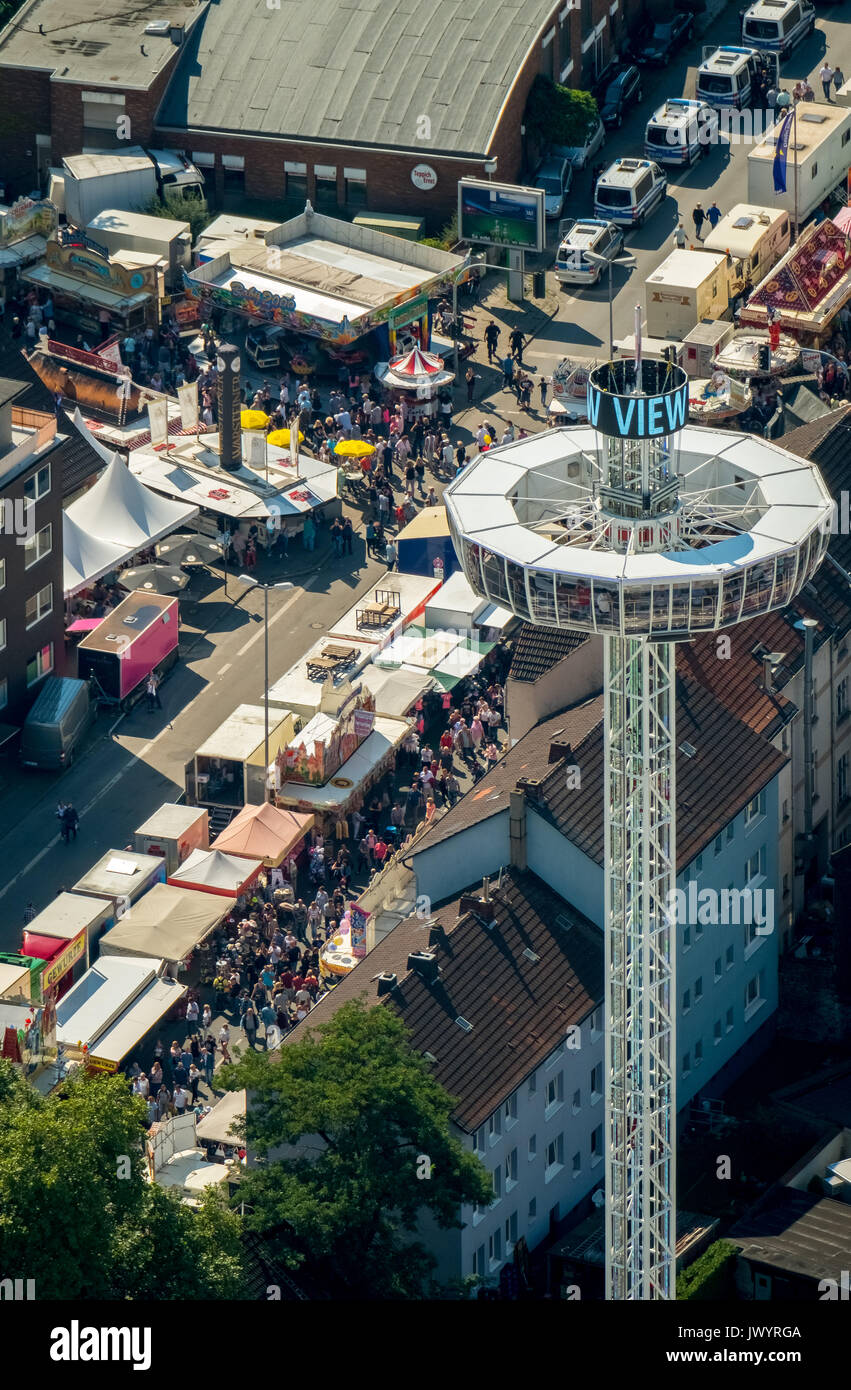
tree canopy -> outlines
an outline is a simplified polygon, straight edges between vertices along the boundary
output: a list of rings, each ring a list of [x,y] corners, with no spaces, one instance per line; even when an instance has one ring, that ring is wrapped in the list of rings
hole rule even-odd
[[[218,1190],[209,1191],[195,1211],[181,1202],[177,1194],[145,1181],[143,1160],[144,1102],[130,1093],[125,1077],[77,1076],[49,1097],[42,1097],[21,1078],[10,1063],[0,1060],[0,1264],[4,1277],[36,1279],[36,1299],[207,1299],[240,1297],[242,1266],[239,1219]]]
[[[453,1100],[431,1074],[429,1063],[413,1049],[405,1023],[390,1009],[352,1001],[341,1007],[329,1021],[273,1054],[247,1053],[222,1079],[228,1089],[247,1087],[251,1098],[244,1132],[250,1146],[266,1161],[245,1173],[238,1197],[248,1205],[248,1225],[266,1236],[281,1261],[333,1298],[384,1299],[419,1297],[432,1290],[433,1258],[414,1234],[423,1215],[444,1229],[459,1225],[460,1203],[490,1203],[493,1195],[488,1171],[450,1132]]]
[[[539,74],[532,85],[527,101],[524,119],[527,134],[541,147],[550,145],[581,146],[585,140],[587,131],[597,118],[598,112],[597,102],[589,92],[563,86]]]
[[[145,208],[146,214],[162,218],[188,222],[194,242],[212,219],[206,200],[190,197],[178,189],[166,192],[164,202],[157,197],[152,198]]]

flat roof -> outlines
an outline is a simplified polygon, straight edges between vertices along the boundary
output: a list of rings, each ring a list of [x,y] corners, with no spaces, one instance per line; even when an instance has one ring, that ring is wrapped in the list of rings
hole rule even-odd
[[[648,286],[659,284],[671,284],[685,288],[698,288],[726,259],[724,252],[689,250],[676,248],[668,256],[644,282]]]
[[[74,892],[102,896],[120,896],[135,888],[147,878],[164,873],[165,861],[159,857],[122,849],[111,849],[87,871],[74,886]],[[80,899],[90,902],[91,896]]]
[[[203,817],[207,817],[207,811],[201,808],[175,803],[164,803],[136,829],[135,834],[162,837],[178,837],[192,827]]]
[[[184,25],[187,33],[203,13],[197,4],[181,4],[179,0],[146,0],[142,6],[131,0],[29,0],[0,33],[0,66],[51,72],[55,79],[73,83],[90,82],[99,89],[113,85],[119,93],[131,88],[147,90],[171,60],[176,52],[169,38],[145,33],[146,27],[155,20]]]
[[[789,162],[800,164],[837,129],[851,127],[851,109],[843,106],[816,102],[798,103],[796,120],[793,124],[788,150]],[[776,141],[779,134],[781,122],[774,126],[748,151],[748,160],[774,160]]]
[[[27,926],[27,931],[71,940],[83,929],[97,922],[108,909],[103,900],[84,895],[76,891],[60,892]],[[81,885],[86,880],[80,880]]]
[[[252,761],[252,756],[265,744],[265,706],[240,704],[198,748],[195,756],[213,757],[236,761]],[[291,713],[278,708],[272,716],[270,712],[269,737],[270,751],[272,755],[277,746],[275,742],[284,726],[292,723]],[[284,742],[289,742],[289,736],[284,734]]]
[[[227,131],[285,139],[411,151],[426,162],[435,151],[483,156],[488,152],[500,114],[530,51],[554,13],[553,0],[434,0],[425,6],[399,0],[291,0],[277,13],[262,0],[222,0],[209,6],[186,46],[157,118],[160,128]],[[422,113],[429,113],[430,133],[423,140]],[[341,149],[341,163],[356,164],[353,155]]]
[[[97,215],[88,225],[88,231],[111,232],[134,235],[159,242],[167,242],[190,231],[190,224],[181,220],[161,218],[139,213],[108,208]]]
[[[371,733],[339,769],[328,783],[322,786],[284,781],[277,794],[278,803],[286,807],[317,811],[336,809],[346,804],[365,780],[410,731],[411,725],[407,720],[377,716]],[[336,785],[341,782],[348,785]]]
[[[788,211],[781,207],[766,207],[754,204],[738,203],[724,214],[715,227],[704,239],[704,248],[723,252],[729,249],[736,255],[750,249],[779,222],[790,219]],[[748,226],[736,225],[748,221]]]

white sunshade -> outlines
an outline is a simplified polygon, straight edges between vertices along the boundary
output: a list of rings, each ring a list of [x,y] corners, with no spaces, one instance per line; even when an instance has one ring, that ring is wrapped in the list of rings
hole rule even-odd
[[[79,1041],[91,1045],[125,1011],[129,1004],[163,969],[163,961],[151,958],[133,958],[105,957],[92,966],[56,1005],[57,1042],[73,1045]]]
[[[124,548],[123,558],[127,558],[184,525],[198,514],[198,508],[171,501],[152,491],[130,472],[117,453],[95,485],[67,509],[66,515],[96,538],[103,538]]]
[[[185,885],[190,887],[203,885],[207,888],[236,896],[241,892],[244,886],[260,869],[261,861],[243,857],[232,856],[219,850],[195,849],[169,877],[169,883],[175,886]]]
[[[83,525],[74,520],[69,511],[65,511],[62,518],[64,566],[63,571],[63,588],[66,597],[71,597],[105,574],[116,568],[127,556],[126,547],[116,542],[92,535]]]

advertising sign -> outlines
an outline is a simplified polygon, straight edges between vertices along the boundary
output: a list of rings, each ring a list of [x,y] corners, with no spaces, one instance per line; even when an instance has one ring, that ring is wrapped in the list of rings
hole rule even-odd
[[[532,251],[543,251],[545,246],[545,195],[544,190],[471,179],[461,179],[458,185],[458,229],[459,239],[497,246],[509,247]]]
[[[367,924],[371,914],[366,912],[352,901],[349,905],[350,931],[350,940],[351,954],[358,958],[362,958],[366,955],[367,939]]]
[[[356,737],[360,740],[365,739],[372,733],[375,719],[375,714],[374,710],[362,709],[355,709],[354,716],[354,729]]]
[[[415,165],[411,172],[411,178],[412,182],[416,188],[422,191],[430,191],[436,186],[437,180],[437,175],[434,169],[430,165],[423,163]]]
[[[46,990],[60,981],[70,968],[85,954],[86,944],[86,929],[84,928],[68,945],[59,956],[50,962],[42,977],[42,989]]]
[[[688,400],[689,384],[687,377],[671,391],[652,395],[618,394],[603,390],[593,380],[589,380],[587,391],[587,411],[589,423],[608,437],[634,440],[667,436],[684,427],[688,418]]]
[[[58,217],[54,205],[47,201],[38,201],[22,198],[6,210],[0,214],[0,245],[5,245],[33,234],[49,237],[57,225]]]

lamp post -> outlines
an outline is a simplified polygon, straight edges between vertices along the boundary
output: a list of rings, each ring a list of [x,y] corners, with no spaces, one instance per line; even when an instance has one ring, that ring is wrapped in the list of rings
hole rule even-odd
[[[626,267],[633,267],[636,263],[635,258],[628,254],[613,258],[608,258],[586,249],[584,253],[588,260],[602,267],[608,265],[608,296],[609,318],[609,360],[613,360],[614,353],[613,330],[613,292],[612,271],[615,264]]]
[[[268,631],[269,627],[268,604],[269,591],[273,589],[291,589],[295,587],[293,583],[288,581],[276,582],[265,582],[241,573],[237,577],[243,584],[261,589],[264,595],[264,799],[267,799],[267,786],[269,763],[269,650]]]

